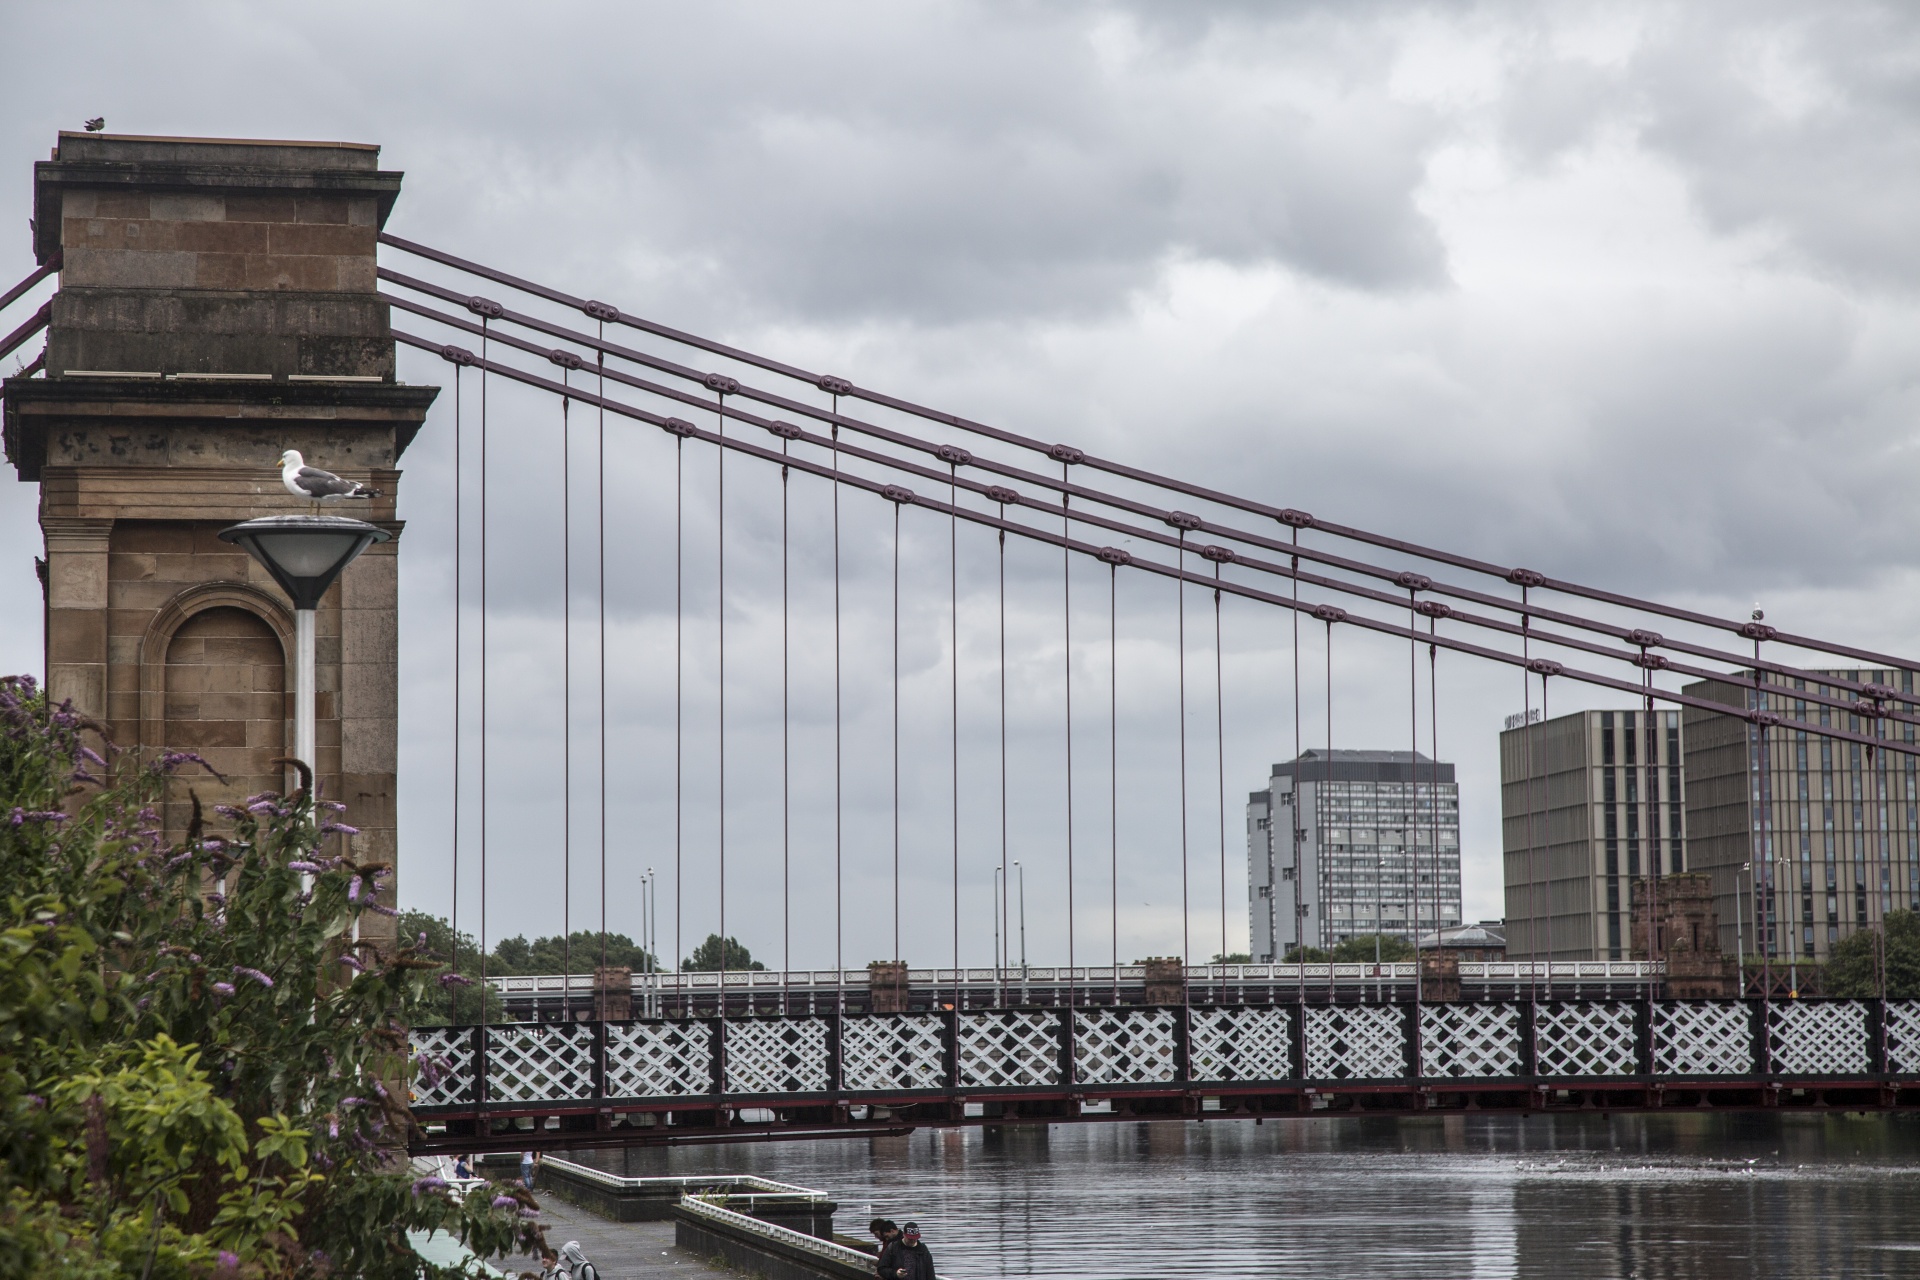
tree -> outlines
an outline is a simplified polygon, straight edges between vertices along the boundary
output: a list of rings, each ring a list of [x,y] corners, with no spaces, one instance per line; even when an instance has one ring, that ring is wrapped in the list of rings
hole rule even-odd
[[[1920,915],[1906,908],[1887,911],[1880,931],[1860,930],[1835,944],[1820,979],[1823,994],[1851,998],[1875,998],[1881,995],[1881,949],[1884,944],[1885,993],[1889,998],[1910,999],[1920,997]]]
[[[1225,954],[1216,954],[1212,956],[1211,963],[1218,965],[1224,964],[1229,965],[1251,964],[1252,960],[1251,954],[1244,952],[1234,952]]]
[[[66,706],[51,707],[29,678],[0,679],[0,1228],[0,1274],[67,1278],[352,1276],[383,1280],[455,1274],[421,1262],[406,1244],[407,1230],[446,1229],[483,1257],[536,1245],[541,1236],[525,1194],[452,1200],[437,1179],[415,1179],[395,1150],[415,1128],[407,1103],[411,1074],[444,1071],[439,1061],[409,1062],[406,1031],[440,968],[409,939],[383,948],[355,937],[389,868],[321,852],[331,833],[349,834],[307,784],[290,796],[264,793],[207,818],[197,802],[184,840],[166,843],[155,806],[171,771],[204,766],[180,753],[140,765],[88,747],[81,736],[95,729]]]
[[[522,936],[501,940],[489,958],[488,973],[505,975],[558,974],[565,972],[590,975],[602,963],[602,935],[594,931],[575,931],[571,936],[571,970],[567,969],[570,951],[564,936],[539,937],[530,943]],[[626,967],[635,972],[644,972],[659,968],[651,954],[624,934],[610,933],[605,936],[605,963],[611,967]]]
[[[1328,963],[1331,959],[1330,953],[1322,948],[1303,947],[1297,944],[1289,947],[1283,957],[1283,962],[1290,964],[1306,963],[1311,964]]]
[[[444,971],[465,980],[431,984],[423,1003],[413,1014],[415,1024],[469,1024],[480,1021],[483,998],[489,1023],[507,1020],[498,991],[480,983],[479,947],[471,935],[461,931],[457,936],[447,920],[421,911],[402,911],[396,925],[397,937],[414,940],[416,950],[423,956],[442,963]],[[500,972],[490,963],[488,973]]]
[[[718,934],[710,934],[681,966],[686,971],[716,971],[722,968],[722,944]],[[752,959],[749,950],[732,937],[727,937],[724,946],[725,970],[765,970],[765,965]]]

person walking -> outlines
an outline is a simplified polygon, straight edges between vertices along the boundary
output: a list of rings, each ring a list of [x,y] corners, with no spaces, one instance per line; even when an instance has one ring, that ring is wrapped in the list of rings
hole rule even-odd
[[[597,1270],[586,1257],[582,1248],[577,1241],[568,1241],[561,1248],[559,1258],[560,1273],[572,1280],[599,1280]]]
[[[897,1280],[935,1280],[934,1267],[930,1252],[921,1241],[921,1235],[916,1222],[910,1220],[902,1225],[897,1257],[898,1261]]]
[[[875,1269],[878,1280],[898,1280],[896,1272],[901,1264],[898,1257],[900,1246],[899,1242],[900,1232],[895,1223],[887,1218],[874,1218],[868,1228],[878,1243]]]
[[[524,1188],[531,1191],[533,1187],[533,1178],[535,1166],[535,1153],[531,1151],[522,1151],[520,1162],[520,1179]]]

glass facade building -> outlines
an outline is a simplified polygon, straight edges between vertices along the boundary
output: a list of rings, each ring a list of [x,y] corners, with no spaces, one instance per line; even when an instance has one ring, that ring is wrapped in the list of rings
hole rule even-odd
[[[1783,724],[1763,729],[1739,716],[1689,707],[1684,713],[1690,786],[1688,820],[1695,833],[1695,869],[1712,873],[1723,951],[1764,956],[1780,964],[1824,960],[1835,943],[1862,929],[1875,929],[1889,909],[1920,909],[1920,785],[1914,756],[1819,737]],[[1703,681],[1686,687],[1687,694],[1745,709],[1761,701],[1773,713],[1878,738],[1915,742],[1915,726],[1807,701],[1808,680],[1767,677],[1759,690],[1730,681]],[[1864,669],[1815,673],[1886,687],[1914,697],[1913,672]],[[1854,702],[1852,690],[1811,681],[1813,693]]]
[[[1505,900],[1509,957],[1520,959],[1597,960],[1632,959],[1631,917],[1634,888],[1650,877],[1688,871],[1686,747],[1681,714],[1672,710],[1579,711],[1507,729],[1500,737]]]
[[[1268,788],[1249,795],[1248,817],[1250,932],[1255,962],[1277,962],[1298,942],[1323,949],[1350,937],[1380,933],[1413,938],[1416,933],[1457,926],[1461,920],[1459,808],[1454,766],[1409,751],[1307,751],[1294,761],[1273,765]]]

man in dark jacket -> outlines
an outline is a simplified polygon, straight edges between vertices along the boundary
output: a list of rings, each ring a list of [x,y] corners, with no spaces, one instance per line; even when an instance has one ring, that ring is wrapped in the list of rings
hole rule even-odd
[[[897,1271],[903,1264],[898,1256],[901,1248],[899,1230],[893,1221],[877,1217],[870,1224],[870,1232],[877,1240],[876,1275],[882,1280],[898,1280]]]
[[[896,1280],[935,1280],[934,1267],[930,1252],[920,1240],[920,1232],[916,1222],[908,1221],[902,1226],[898,1249],[896,1268]]]

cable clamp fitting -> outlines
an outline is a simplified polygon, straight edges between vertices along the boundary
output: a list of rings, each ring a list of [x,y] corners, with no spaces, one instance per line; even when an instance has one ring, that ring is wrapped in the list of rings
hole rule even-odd
[[[1116,566],[1129,566],[1134,560],[1130,553],[1120,548],[1108,546],[1100,548],[1096,554],[1100,561]]]
[[[896,485],[887,485],[880,491],[883,497],[897,504],[912,504],[915,500],[915,494],[910,489]]]
[[[465,304],[470,312],[488,319],[497,319],[503,316],[505,309],[502,304],[496,301],[476,295],[468,298]]]
[[[716,372],[706,374],[702,382],[706,388],[723,396],[737,394],[740,384],[736,379]]]
[[[1070,465],[1075,465],[1084,461],[1084,452],[1078,448],[1065,444],[1055,444],[1047,449],[1048,456],[1055,461]]]
[[[970,452],[963,448],[949,444],[940,446],[934,450],[935,457],[953,466],[963,466],[968,465],[973,461],[973,456]]]
[[[983,491],[983,496],[996,503],[1004,506],[1019,505],[1021,497],[1015,490],[1001,486],[990,486]]]
[[[1403,589],[1416,592],[1428,590],[1432,585],[1432,580],[1424,575],[1408,571],[1397,574],[1393,581]]]
[[[472,366],[478,364],[478,357],[471,350],[452,344],[445,344],[439,350],[440,356],[445,360],[458,366]]]
[[[1300,529],[1314,527],[1316,522],[1312,514],[1290,508],[1282,510],[1276,518],[1281,523],[1291,528]]]
[[[661,424],[662,428],[670,433],[682,438],[690,438],[697,434],[698,429],[692,422],[676,417],[669,417]]]
[[[1210,544],[1201,548],[1199,553],[1203,559],[1219,564],[1232,563],[1237,559],[1237,553],[1230,548],[1214,544]]]
[[[547,352],[547,357],[551,363],[569,370],[578,370],[584,366],[583,358],[575,352],[557,348]]]
[[[1170,526],[1183,531],[1192,531],[1197,529],[1201,526],[1202,522],[1199,516],[1181,511],[1171,511],[1163,518],[1165,523]]]
[[[616,322],[620,320],[621,316],[619,309],[611,304],[595,300],[590,300],[582,305],[583,312],[590,317],[603,322]]]
[[[1313,617],[1327,623],[1344,622],[1348,616],[1347,611],[1337,606],[1326,604],[1322,604],[1314,607],[1311,612]]]
[[[832,375],[821,375],[817,380],[816,385],[822,391],[835,396],[842,396],[850,394],[853,390],[853,383],[848,379]]]
[[[804,434],[802,428],[784,421],[776,420],[767,424],[766,429],[775,436],[784,440],[799,440]]]
[[[1527,661],[1526,666],[1528,671],[1544,676],[1556,676],[1562,674],[1565,669],[1564,665],[1554,660],[1543,658],[1534,658]]]
[[[1454,612],[1453,608],[1444,602],[1435,600],[1426,600],[1418,603],[1415,607],[1417,612],[1425,616],[1436,619],[1445,619],[1453,616]]]
[[[1506,580],[1515,585],[1530,588],[1536,588],[1545,584],[1546,576],[1537,571],[1523,568],[1516,568],[1509,571],[1506,575]]]

